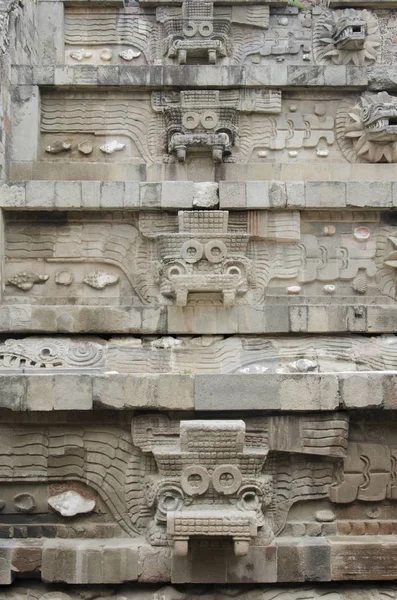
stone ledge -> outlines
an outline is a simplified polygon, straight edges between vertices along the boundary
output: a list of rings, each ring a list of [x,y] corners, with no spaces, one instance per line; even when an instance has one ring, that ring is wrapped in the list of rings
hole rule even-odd
[[[397,575],[397,535],[384,536],[277,538],[268,546],[251,546],[247,557],[235,557],[229,548],[192,547],[188,557],[172,557],[169,547],[152,547],[142,538],[122,538],[81,540],[71,539],[47,539],[3,540],[0,552],[0,585],[8,585],[17,577],[27,578],[33,576],[49,583],[62,582],[72,584],[113,584],[136,581],[144,583],[152,583],[154,569],[157,582],[188,583],[255,583],[327,581],[356,581],[369,580],[378,581],[394,579]]]
[[[320,333],[324,334],[343,333],[396,333],[397,306],[377,304],[372,305],[354,304],[321,304],[293,303],[289,305],[265,304],[227,308],[220,306],[157,307],[143,306],[105,306],[37,305],[25,304],[0,306],[0,333],[51,334],[61,333],[70,334],[134,334],[207,335],[303,333]]]
[[[140,182],[127,181],[36,181],[27,181],[9,182],[0,184],[0,208],[34,210],[99,210],[103,209],[154,210],[185,210],[192,209],[195,205],[196,195],[208,185],[207,183],[194,183],[192,181]],[[210,191],[214,196],[214,202],[218,201],[216,189]]]
[[[254,87],[295,87],[300,88],[310,86],[316,88],[331,87],[346,89],[365,89],[368,84],[367,68],[362,67],[344,66],[282,65],[278,63],[260,66],[235,66],[227,67],[207,65],[161,66],[100,66],[88,65],[34,66],[14,65],[12,73],[12,85],[60,86],[65,87],[85,86],[125,86],[133,88],[157,88],[166,86],[179,87],[214,87],[219,88],[235,86]],[[377,70],[371,81],[375,82],[381,76]],[[389,67],[379,67],[386,76]]]
[[[348,8],[352,7],[361,8],[371,8],[375,9],[392,8],[396,8],[396,0],[329,0],[329,6],[332,8]]]
[[[211,202],[211,207],[228,210],[333,209],[347,208],[356,209],[389,209],[397,207],[397,183],[393,181],[288,181],[284,183],[280,181],[222,181],[209,187],[207,183],[194,183],[190,181],[139,182],[127,181],[44,181],[35,180],[5,182],[0,184],[0,208],[8,209],[41,210],[99,210],[103,209],[122,210],[187,210],[201,207],[199,196]],[[209,204],[202,204],[204,209]]]
[[[68,374],[61,370],[57,373],[0,374],[0,408],[16,411],[34,411],[112,409],[118,410],[155,409],[186,411],[192,410],[205,411],[263,410],[296,412],[303,411],[328,411],[341,408],[349,410],[374,408],[394,411],[397,406],[397,371],[378,372],[374,371],[366,372],[279,374],[230,374],[218,375],[157,373],[121,374],[115,372],[79,373]]]
[[[232,210],[253,209],[329,209],[352,208],[368,208],[375,209],[397,207],[397,184],[391,181],[368,182],[364,180],[358,181],[289,181],[285,183],[278,181],[220,181],[219,186],[219,194],[220,208]]]

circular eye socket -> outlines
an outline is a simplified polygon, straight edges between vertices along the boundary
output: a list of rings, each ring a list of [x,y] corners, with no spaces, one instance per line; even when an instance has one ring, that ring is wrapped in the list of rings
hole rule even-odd
[[[199,32],[201,36],[205,37],[209,37],[213,32],[213,28],[212,23],[206,22],[201,22],[199,26]]]
[[[230,275],[240,277],[242,274],[241,269],[238,267],[234,265],[232,266],[230,266],[227,270],[227,274]]]
[[[57,356],[57,351],[56,353],[55,348],[47,347],[43,347],[40,351],[38,355],[40,359],[44,360],[53,359]]]
[[[161,500],[162,508],[167,511],[173,511],[177,508],[179,500],[179,499],[168,493],[167,492]]]
[[[202,125],[205,129],[212,129],[216,127],[219,121],[219,118],[216,112],[211,110],[207,110],[202,113],[200,117],[200,121]]]
[[[180,265],[179,265],[173,264],[175,265],[172,265],[168,268],[167,273],[168,278],[171,278],[176,277],[181,275],[185,272],[184,268]]]
[[[212,475],[212,482],[215,489],[218,492],[225,495],[230,495],[235,493],[239,489],[242,480],[242,476],[239,470],[236,466],[232,465],[220,465],[222,466],[216,467]]]
[[[182,119],[182,123],[185,128],[190,130],[194,129],[198,126],[200,121],[200,117],[199,114],[193,111],[188,111],[183,114]]]
[[[256,493],[253,491],[249,490],[249,491],[244,492],[241,497],[241,503],[243,507],[247,510],[255,510],[260,507],[260,502],[258,497]]]
[[[197,240],[188,240],[182,245],[181,250],[181,257],[187,262],[191,264],[198,262],[202,258],[204,249],[202,244]]]
[[[183,490],[187,495],[191,496],[195,496],[204,494],[207,490],[209,486],[210,478],[209,474],[205,468],[199,465],[193,465],[184,469],[181,476],[181,485]]]
[[[159,493],[157,503],[157,517],[161,521],[166,520],[166,514],[169,512],[174,512],[178,510],[182,507],[183,503],[183,496],[181,490],[176,487],[171,487],[167,489],[164,489]]]
[[[226,258],[227,254],[227,249],[225,245],[222,241],[214,240],[207,243],[205,247],[205,255],[208,261],[212,263],[216,263],[221,262]]]
[[[189,37],[193,37],[197,32],[197,27],[196,23],[192,22],[188,22],[183,24],[183,32],[185,36]]]

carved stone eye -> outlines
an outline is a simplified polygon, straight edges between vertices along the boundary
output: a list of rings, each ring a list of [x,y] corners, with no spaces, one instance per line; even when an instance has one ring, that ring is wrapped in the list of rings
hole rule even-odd
[[[246,510],[257,510],[260,506],[260,500],[256,493],[252,490],[248,490],[244,492],[243,492],[240,497],[240,506]]]
[[[218,115],[215,111],[211,110],[206,110],[201,114],[200,119],[201,124],[204,128],[209,130],[214,128],[218,125],[219,119]]]
[[[212,23],[208,22],[203,22],[199,24],[199,28],[198,29],[201,36],[205,37],[209,37],[213,32],[213,27]]]
[[[182,125],[187,129],[192,130],[196,128],[199,124],[200,122],[200,115],[197,113],[193,111],[188,111],[183,114],[182,119]]]
[[[159,521],[165,521],[168,512],[174,512],[180,509],[183,505],[183,496],[182,492],[178,487],[174,486],[170,486],[162,489],[157,498],[157,511],[156,516]]]
[[[218,263],[223,261],[226,257],[228,253],[226,246],[222,241],[218,240],[214,240],[207,243],[205,247],[205,255],[208,261],[212,263]]]
[[[197,24],[193,21],[191,21],[183,24],[183,34],[187,37],[193,37],[197,32]]]
[[[369,107],[362,107],[361,112],[361,117],[363,121],[364,121],[368,120],[371,111],[370,111]]]
[[[194,465],[187,467],[183,470],[181,478],[181,485],[183,490],[187,495],[191,496],[195,496],[204,494],[207,490],[209,486],[210,481],[210,477],[206,468],[200,465]]]
[[[204,250],[203,245],[197,240],[188,240],[182,245],[181,250],[181,257],[187,262],[191,264],[198,262],[202,258]]]
[[[237,467],[233,465],[221,465],[216,467],[212,475],[212,482],[214,487],[216,491],[224,495],[229,495],[234,494],[238,490],[240,486],[242,481],[242,477],[241,473]]]
[[[186,269],[184,265],[183,264],[178,262],[175,262],[168,265],[166,272],[166,276],[171,279],[174,277],[177,277],[186,273]]]

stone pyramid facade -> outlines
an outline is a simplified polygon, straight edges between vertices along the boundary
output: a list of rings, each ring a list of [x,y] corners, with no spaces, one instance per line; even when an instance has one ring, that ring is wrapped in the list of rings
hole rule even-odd
[[[237,596],[245,600],[382,600],[397,598],[397,177],[397,1],[390,0],[0,0],[0,579],[2,600],[134,600],[226,600]]]

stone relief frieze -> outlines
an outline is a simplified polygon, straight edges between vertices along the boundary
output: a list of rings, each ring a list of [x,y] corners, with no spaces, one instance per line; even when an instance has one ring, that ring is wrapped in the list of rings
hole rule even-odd
[[[388,54],[389,30],[383,23],[394,18],[391,11],[376,11],[353,9],[332,10],[323,6],[306,7],[301,10],[294,6],[272,7],[268,5],[230,2],[220,5],[214,1],[185,0],[178,3],[153,3],[149,6],[129,7],[120,9],[94,6],[90,10],[67,6],[65,12],[65,62],[69,64],[116,64],[125,65],[160,64],[167,65],[190,64],[215,64],[219,65],[262,64],[271,61],[298,64],[325,64],[370,66],[378,62],[390,62]]]
[[[227,160],[236,161],[231,150],[236,146],[237,136],[241,133],[238,126],[238,117],[240,113],[247,115],[254,114],[276,114],[281,112],[281,92],[277,90],[194,90],[177,92],[170,94],[166,92],[155,92],[152,96],[152,105],[154,110],[160,112],[164,118],[168,154],[171,159],[175,156],[178,162],[185,162],[188,149],[198,150],[207,148],[211,149],[213,163],[219,163]]]
[[[192,589],[167,585],[162,587],[157,587],[141,585],[126,585],[114,587],[106,590],[106,597],[110,600],[117,600],[122,597],[128,600],[200,600],[231,600],[235,598],[245,598],[249,600],[382,600],[394,600],[397,596],[397,590],[395,584],[385,583],[380,583],[375,586],[361,583],[359,586],[342,584],[331,586],[323,584],[315,588],[305,585],[304,588],[266,585],[248,586],[215,586],[195,585]],[[91,598],[102,598],[105,591],[98,586],[85,586],[83,591],[78,588],[52,585],[48,586],[38,583],[30,583],[21,582],[3,590],[1,595],[7,600],[71,600],[81,600],[88,595]]]
[[[107,341],[98,337],[80,339],[60,337],[33,337],[22,339],[6,339],[0,345],[0,370],[4,373],[15,371],[31,373],[37,370],[98,370],[119,373],[168,373],[191,374],[288,374],[393,371],[397,370],[397,337],[392,334],[375,337],[362,337],[358,336],[279,338],[239,336],[227,337],[222,336],[152,337],[135,337],[111,338]]]
[[[33,337],[23,340],[15,340],[9,339],[0,344],[0,369],[17,369],[23,371],[33,369],[85,369],[100,368],[105,366],[107,350],[101,340],[73,340],[66,338],[48,338]]]
[[[348,417],[340,412],[277,417],[249,418],[245,420],[184,420],[157,413],[133,416],[131,437],[125,426],[105,425],[84,420],[77,423],[3,424],[1,432],[0,469],[3,508],[0,515],[0,522],[14,524],[17,529],[34,522],[34,514],[49,513],[47,537],[62,537],[145,536],[152,545],[171,546],[177,555],[185,555],[191,538],[219,538],[233,541],[236,555],[245,555],[253,542],[265,545],[282,532],[290,509],[295,503],[328,497],[334,471],[347,450]],[[72,519],[77,513],[83,519],[76,531]],[[13,537],[11,529],[6,537]]]
[[[182,64],[189,62],[201,62],[211,64],[238,64],[244,62],[247,56],[256,52],[263,43],[264,32],[269,27],[269,7],[261,5],[214,6],[214,2],[195,0],[185,0],[180,8],[172,7],[158,7],[156,14],[160,27],[160,45],[163,56],[163,62]]]
[[[201,301],[220,303],[227,306],[249,302],[263,296],[271,270],[280,278],[293,276],[299,264],[299,258],[295,249],[300,237],[299,229],[300,221],[298,212],[272,213],[264,217],[251,215],[249,221],[246,214],[229,216],[228,211],[182,211],[164,218],[160,213],[141,213],[139,217],[119,214],[111,217],[95,214],[92,222],[83,215],[76,215],[77,221],[65,226],[54,223],[54,228],[49,229],[48,223],[23,224],[18,221],[10,229],[6,290],[13,296],[18,292],[27,298],[28,291],[38,300],[68,303],[80,296],[82,304],[95,298],[97,303],[173,304],[185,306],[192,295],[196,294]],[[14,280],[25,268],[37,272],[37,277],[46,277],[46,284],[27,289],[14,286]]]
[[[190,544],[198,540],[214,539],[232,543],[237,556],[244,556],[252,545],[267,546],[274,538],[393,535],[397,532],[395,416],[391,413],[386,417],[369,413],[363,416],[345,413],[332,412],[215,420],[181,418],[173,414],[157,413],[137,414],[132,417],[127,413],[106,425],[97,417],[78,415],[66,421],[46,416],[39,425],[27,416],[16,424],[12,418],[5,419],[1,426],[0,469],[1,492],[0,535],[8,538],[38,536],[79,538],[124,537],[145,537],[152,546],[170,546],[176,555],[185,556]],[[47,515],[44,527],[42,516]],[[73,519],[78,514],[78,525]]]
[[[42,100],[42,116],[41,121],[42,141],[41,156],[47,160],[78,160],[94,162],[105,162],[112,160],[134,164],[185,161],[187,151],[206,152],[214,162],[230,161],[246,162],[251,152],[249,134],[255,114],[260,122],[265,114],[276,114],[281,112],[281,92],[277,90],[256,89],[234,90],[205,90],[165,91],[149,93],[114,93],[102,92],[88,93],[44,94]],[[239,128],[239,121],[244,116],[243,128]]]
[[[72,64],[149,64],[151,59],[153,45],[156,38],[156,30],[153,15],[147,15],[141,10],[132,8],[120,10],[109,8],[96,7],[94,10],[91,6],[89,10],[76,8],[65,10],[64,26],[65,52],[65,62]]]
[[[89,11],[74,8],[65,10],[65,59],[67,63],[103,64],[183,64],[190,62],[201,64],[239,64],[262,47],[264,33],[269,25],[269,7],[262,5],[235,5],[215,6],[212,1],[186,0],[175,6],[159,6],[155,9],[148,9],[129,8],[118,10],[106,8],[97,8]]]
[[[392,215],[361,211],[338,212],[228,211],[198,210],[164,214],[157,212],[70,213],[61,219],[40,215],[8,213],[6,236],[5,302],[53,304],[113,304],[190,306],[200,304],[229,306],[267,303],[294,304],[310,297],[320,304],[339,303],[359,298],[360,303],[392,303],[396,297],[395,287],[396,275],[395,258],[396,232],[392,224]]]
[[[199,157],[211,163],[251,163],[265,164],[269,162],[291,163],[308,160],[318,162],[395,162],[397,158],[397,107],[396,98],[385,92],[340,98],[332,94],[318,92],[311,98],[304,92],[296,94],[267,89],[189,90],[166,90],[151,92],[43,92],[41,107],[41,125],[40,160],[48,162],[113,163],[132,165],[159,165],[163,163],[187,163]]]
[[[246,555],[252,546],[268,546],[274,539],[291,543],[291,538],[349,536],[390,536],[397,532],[395,416],[391,413],[386,417],[369,413],[363,416],[339,412],[247,417],[239,420],[181,419],[176,414],[157,413],[133,414],[125,413],[115,418],[79,414],[67,418],[54,415],[40,418],[40,424],[29,416],[4,418],[1,428],[0,465],[0,537],[5,538],[96,538],[144,537],[153,546],[170,547],[177,556],[185,556],[190,544],[203,541],[232,544],[237,557]]]
[[[160,415],[136,417],[133,422],[133,440],[144,452],[153,455],[158,470],[144,480],[146,505],[153,508],[154,520],[148,527],[148,539],[153,544],[172,544],[177,555],[187,555],[190,537],[232,537],[236,556],[248,554],[250,543],[259,535],[264,544],[282,529],[289,508],[298,498],[313,499],[325,495],[332,468],[332,458],[344,455],[344,438],[347,434],[347,420],[342,414],[333,416],[289,417],[248,418],[247,422],[222,420],[204,421],[196,420],[170,424]],[[292,456],[268,456],[272,451],[290,452],[313,456],[313,462]],[[327,442],[315,434],[317,428],[323,431],[327,428]],[[282,433],[286,428],[291,435],[290,446]]]

